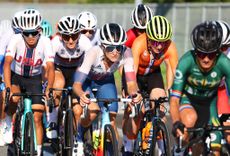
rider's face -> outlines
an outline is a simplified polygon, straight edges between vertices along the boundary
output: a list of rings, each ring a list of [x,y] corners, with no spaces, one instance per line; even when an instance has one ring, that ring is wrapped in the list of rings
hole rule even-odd
[[[90,30],[84,29],[86,30],[82,30],[81,33],[88,37],[90,40],[92,38],[95,32],[94,30]]]
[[[72,49],[74,49],[75,48],[80,35],[80,33],[76,33],[76,34],[67,35],[65,34],[61,34],[62,39],[64,42],[67,48]]]
[[[209,71],[213,66],[215,62],[216,58],[217,57],[219,53],[218,52],[210,53],[212,54],[207,54],[199,52],[196,52],[197,59],[200,66],[204,71]]]
[[[36,30],[32,31],[23,31],[22,34],[26,42],[29,46],[33,46],[37,44],[40,34],[40,31],[39,30]]]
[[[147,43],[148,41],[147,45],[148,43],[148,49],[149,47],[151,51],[157,54],[158,54],[163,51],[166,46],[168,42],[169,41],[161,42],[160,42],[148,39]]]
[[[113,45],[105,46],[104,44],[104,48],[106,49],[104,49],[106,57],[112,62],[114,62],[118,61],[121,57],[122,53],[124,52],[124,48],[123,45],[116,45],[118,46]]]

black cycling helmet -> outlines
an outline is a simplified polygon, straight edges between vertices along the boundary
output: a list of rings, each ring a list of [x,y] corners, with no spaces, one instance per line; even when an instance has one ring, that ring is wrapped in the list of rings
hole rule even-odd
[[[220,26],[215,22],[211,21],[206,21],[196,26],[193,30],[191,36],[191,41],[194,48],[196,50],[200,52],[207,53],[212,53],[217,51],[220,49],[222,41],[222,30]]]

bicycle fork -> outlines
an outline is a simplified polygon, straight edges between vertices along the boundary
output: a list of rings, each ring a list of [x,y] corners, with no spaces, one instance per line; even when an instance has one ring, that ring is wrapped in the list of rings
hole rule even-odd
[[[32,103],[31,99],[25,98],[24,101],[24,113],[21,119],[21,123],[20,123],[22,128],[21,137],[21,151],[22,151],[26,150],[24,149],[24,145],[26,144],[24,140],[25,128],[26,117],[27,113],[31,112],[32,114]],[[34,143],[35,147],[34,145],[35,153],[37,153],[37,145],[36,130],[34,120],[34,116],[32,116],[33,132],[34,136],[33,134],[34,138],[33,139]]]

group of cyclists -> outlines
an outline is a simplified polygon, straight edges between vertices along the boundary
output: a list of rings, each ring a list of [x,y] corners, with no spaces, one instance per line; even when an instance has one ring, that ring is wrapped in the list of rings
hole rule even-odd
[[[218,108],[222,108],[222,102],[228,106],[228,95],[230,84],[230,72],[228,68],[230,61],[227,55],[230,42],[230,27],[225,21],[206,21],[196,25],[191,34],[192,49],[185,53],[179,60],[176,45],[172,40],[172,26],[169,20],[163,16],[155,15],[152,9],[146,5],[140,4],[133,9],[131,16],[133,27],[126,32],[122,26],[116,23],[105,23],[100,30],[97,26],[97,17],[89,11],[84,11],[77,15],[62,16],[56,25],[56,33],[52,37],[52,27],[49,21],[43,19],[39,11],[35,9],[26,9],[15,13],[11,21],[3,19],[0,24],[0,59],[3,75],[2,79],[1,92],[2,100],[4,96],[4,88],[10,87],[11,94],[20,92],[23,88],[32,93],[45,93],[48,100],[50,88],[60,88],[73,87],[73,92],[72,100],[75,119],[78,124],[77,131],[74,141],[73,155],[83,156],[83,133],[92,123],[103,105],[91,102],[88,96],[100,98],[117,98],[118,95],[114,77],[114,73],[118,70],[122,76],[122,96],[128,96],[132,98],[132,102],[125,109],[122,123],[123,137],[123,156],[133,156],[134,141],[137,136],[145,111],[145,106],[141,107],[141,112],[135,119],[129,116],[132,105],[139,105],[142,100],[141,92],[146,91],[152,100],[161,97],[170,96],[170,113],[172,120],[172,134],[176,137],[183,135],[185,142],[190,140],[185,128],[202,126],[205,124],[220,125]],[[62,91],[54,91],[55,105],[52,112],[47,111],[44,101],[35,95],[32,99],[37,141],[37,155],[41,155],[43,140],[43,113],[46,112],[47,123],[45,127],[46,138],[53,139],[57,138],[57,120],[59,103],[62,95]],[[4,100],[1,102],[0,145],[10,144],[13,140],[12,135],[12,127],[14,120],[15,107],[19,101],[19,97],[12,97],[10,111],[4,114]],[[118,111],[118,102],[113,102],[109,107],[111,123],[119,140],[119,135],[117,131],[116,118]],[[220,142],[223,137],[221,132],[216,131],[212,133],[213,138],[211,145],[216,155],[220,155]],[[164,86],[160,65],[164,62],[166,66],[166,83]],[[164,155],[163,142],[157,139],[160,155]],[[88,107],[88,112],[86,118],[80,117],[86,104]],[[223,101],[217,95],[222,90],[221,96],[225,96],[227,100]],[[92,91],[93,87],[98,89],[95,96]],[[228,124],[229,119],[227,117],[224,123]],[[166,123],[166,118],[161,119]],[[229,135],[227,140],[230,144]],[[227,114],[230,112],[219,112]]]

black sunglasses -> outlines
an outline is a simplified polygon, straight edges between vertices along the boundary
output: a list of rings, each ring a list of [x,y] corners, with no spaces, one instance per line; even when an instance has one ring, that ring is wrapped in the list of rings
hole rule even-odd
[[[83,34],[86,34],[88,31],[89,34],[93,34],[94,32],[94,30],[81,30],[82,35]]]
[[[112,52],[116,49],[118,52],[119,53],[123,52],[125,48],[124,47],[123,45],[107,45],[109,46],[104,45],[106,53],[107,52]]]
[[[80,34],[81,33],[77,33],[75,34],[68,35],[64,34],[61,34],[63,40],[68,41],[69,41],[71,37],[73,41],[77,40]]]
[[[218,57],[219,52],[207,53],[205,53],[197,51],[196,54],[199,58],[203,59],[207,56],[210,60],[214,59],[217,55]]]
[[[39,33],[39,31],[32,31],[30,32],[22,32],[23,36],[29,37],[30,35],[34,37],[38,35]]]

